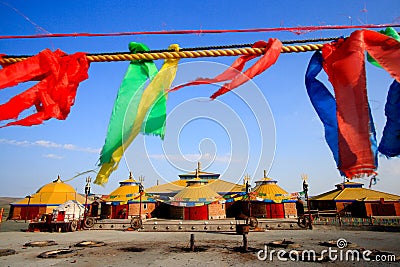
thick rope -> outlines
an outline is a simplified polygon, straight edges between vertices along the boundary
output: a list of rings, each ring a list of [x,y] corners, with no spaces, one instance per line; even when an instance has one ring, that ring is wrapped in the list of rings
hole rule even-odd
[[[211,50],[189,51],[183,51],[175,52],[169,51],[161,52],[139,53],[132,54],[130,53],[108,54],[88,54],[87,58],[89,62],[103,62],[120,61],[143,60],[173,59],[176,58],[188,58],[211,57],[229,56],[250,55],[259,55],[263,54],[265,49],[261,48],[240,48],[236,49],[223,49]],[[323,44],[307,44],[305,45],[283,46],[281,53],[295,53],[319,50],[322,48]],[[5,56],[0,60],[0,64],[12,64],[24,60],[30,56]]]

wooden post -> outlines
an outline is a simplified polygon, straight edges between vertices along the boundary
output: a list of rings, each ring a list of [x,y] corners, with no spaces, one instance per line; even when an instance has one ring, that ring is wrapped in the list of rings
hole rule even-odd
[[[243,233],[243,250],[247,252],[248,250],[248,240],[247,235],[248,235],[247,233]]]
[[[195,249],[195,238],[194,234],[191,234],[190,239],[190,249],[193,253]]]

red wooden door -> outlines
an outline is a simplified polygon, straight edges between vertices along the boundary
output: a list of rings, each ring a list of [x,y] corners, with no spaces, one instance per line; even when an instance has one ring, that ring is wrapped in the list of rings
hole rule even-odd
[[[208,218],[208,206],[206,205],[202,205],[204,206],[190,207],[186,208],[189,212],[189,220],[207,220]],[[185,212],[185,218],[187,217],[186,214],[186,209]]]
[[[270,203],[266,203],[265,208],[266,208],[266,212],[265,215],[266,213],[266,218],[273,218],[272,215],[272,204]]]
[[[118,205],[112,206],[112,218],[115,219],[124,219],[129,217],[127,217],[128,209],[128,205],[126,204],[122,204],[124,205]]]
[[[26,220],[24,219],[30,220],[36,217],[38,217],[39,213],[39,206],[25,206],[21,207],[20,219]]]
[[[284,208],[283,203],[272,203],[271,206],[271,218],[284,218]]]

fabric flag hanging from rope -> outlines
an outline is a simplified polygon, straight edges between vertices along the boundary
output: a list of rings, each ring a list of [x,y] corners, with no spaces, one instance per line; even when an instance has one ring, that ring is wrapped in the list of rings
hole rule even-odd
[[[132,100],[128,99],[124,101],[127,105],[127,111],[120,107],[120,111],[124,113],[121,118],[120,126],[128,131],[121,134],[119,146],[114,146],[114,150],[108,150],[109,154],[109,158],[102,157],[100,161],[101,168],[94,183],[102,185],[106,183],[110,175],[117,167],[119,162],[123,155],[124,151],[134,140],[141,130],[151,130],[159,131],[159,127],[154,127],[150,125],[153,121],[160,125],[164,125],[165,121],[160,123],[160,118],[165,117],[163,114],[155,114],[159,111],[164,112],[160,107],[152,107],[156,104],[165,103],[160,100],[160,96],[165,97],[165,93],[170,87],[176,75],[179,59],[166,59],[162,67],[155,77],[151,81],[144,91],[141,89],[146,81],[135,83],[136,90],[142,90],[139,96],[134,94]],[[146,75],[151,78],[150,72],[146,73],[146,62],[140,62],[135,68],[143,80]],[[168,48],[171,50],[179,51],[179,45],[172,45]],[[124,127],[124,122],[130,124]],[[150,132],[144,132],[147,134],[153,134]],[[122,93],[120,97],[124,97]],[[103,161],[109,159],[109,161]]]
[[[390,86],[385,107],[385,114],[387,118],[387,121],[384,128],[382,137],[378,148],[379,152],[388,157],[394,157],[400,155],[400,84],[395,80]]]
[[[384,34],[386,34],[385,35],[395,39],[395,40],[400,41],[400,36],[394,28],[390,27],[389,27],[384,30],[378,32]],[[380,67],[382,67],[377,63],[375,59],[374,60],[368,52],[367,57],[368,61],[375,66]]]
[[[400,84],[395,80],[391,85],[388,92],[386,105],[385,106],[385,113],[387,120],[385,125],[380,143],[378,148],[379,152],[388,157],[394,157],[400,155]],[[399,42],[400,40],[400,36],[395,29],[389,27],[384,30],[379,32],[393,38]],[[379,63],[368,54],[368,61],[375,66],[380,67]]]
[[[308,95],[310,99],[312,104],[324,126],[325,134],[325,139],[330,149],[333,154],[335,162],[339,167],[338,139],[338,125],[336,115],[336,102],[333,96],[325,86],[325,85],[316,78],[322,69],[322,61],[323,61],[321,53],[317,51],[313,55],[310,61],[306,72],[305,79],[305,83]]]
[[[145,123],[142,124],[141,133],[146,135],[150,135],[159,136],[163,141],[165,133],[166,113],[167,92],[161,91],[156,101],[148,113],[145,119]]]
[[[325,85],[316,78],[322,69],[322,56],[320,52],[316,51],[310,60],[305,77],[305,81],[307,92],[312,104],[324,126],[325,132],[325,139],[334,157],[336,163],[342,176],[346,175],[339,169],[340,163],[338,144],[338,126],[336,114],[336,101],[334,97],[325,86]],[[378,167],[377,152],[377,146],[375,129],[371,112],[369,112],[370,122],[369,126],[370,132],[371,151],[374,156],[374,161],[375,167]]]
[[[146,82],[149,78],[151,79],[156,75],[158,71],[153,61],[142,60],[130,61],[128,69],[121,84],[113,109],[108,128],[107,134],[104,145],[101,152],[99,163],[103,170],[101,174],[99,173],[97,177],[106,176],[106,177],[110,176],[102,173],[106,170],[110,173],[117,168],[120,158],[112,158],[114,152],[123,145],[123,141],[127,139],[131,131],[133,124],[133,122],[137,114],[137,110],[144,88]],[[143,44],[132,42],[128,46],[132,53],[144,52],[149,51],[149,48]],[[100,181],[99,178],[95,181]]]
[[[258,75],[267,69],[276,62],[280,54],[282,47],[282,43],[277,39],[271,38],[267,43],[263,41],[259,41],[253,44],[252,48],[265,48],[265,52],[257,62],[243,73],[241,73],[246,63],[250,60],[254,59],[258,55],[247,55],[241,56],[237,59],[234,62],[228,69],[219,75],[213,78],[200,78],[182,85],[173,88],[169,91],[175,91],[187,86],[205,84],[219,83],[224,81],[231,80],[230,82],[226,83],[216,92],[211,96],[212,100],[223,94],[232,90]]]
[[[52,51],[46,48],[37,55],[11,65],[6,66],[0,70],[0,89],[16,85],[20,83],[35,80],[40,80],[37,84],[25,91],[13,97],[6,103],[0,105],[0,120],[4,120],[17,119],[21,112],[35,105],[37,112],[26,117],[6,124],[2,127],[13,125],[28,126],[40,124],[44,121],[53,118],[61,120],[65,120],[70,112],[70,108],[74,103],[79,83],[88,78],[87,73],[89,66],[85,53],[76,53],[72,55],[67,55],[60,50]]]
[[[374,154],[371,149],[372,145],[370,137],[370,128],[372,124],[370,120],[370,112],[367,99],[365,69],[364,50],[367,50],[374,59],[397,80],[400,78],[400,45],[397,41],[382,34],[375,32],[366,30],[354,31],[348,39],[324,45],[322,49],[323,60],[323,66],[334,88],[336,100],[337,108],[339,154],[340,162],[339,168],[347,177],[351,178],[355,176],[366,174],[368,175],[373,174],[376,167]]]

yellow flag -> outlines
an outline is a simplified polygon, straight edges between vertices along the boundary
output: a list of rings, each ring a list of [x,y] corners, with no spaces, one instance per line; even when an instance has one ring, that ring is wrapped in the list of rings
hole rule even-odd
[[[144,91],[137,110],[137,114],[130,134],[126,140],[123,140],[123,145],[119,147],[113,152],[111,161],[113,163],[104,163],[101,167],[94,182],[96,184],[102,185],[107,183],[109,177],[112,172],[117,169],[119,161],[120,161],[124,152],[140,132],[144,120],[149,110],[157,100],[157,99],[162,91],[166,92],[170,87],[176,75],[179,59],[166,59],[164,62],[162,67],[158,73]],[[169,50],[179,51],[179,47],[176,43],[169,46]]]

